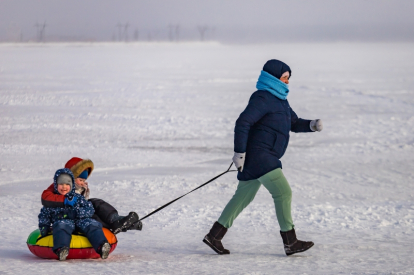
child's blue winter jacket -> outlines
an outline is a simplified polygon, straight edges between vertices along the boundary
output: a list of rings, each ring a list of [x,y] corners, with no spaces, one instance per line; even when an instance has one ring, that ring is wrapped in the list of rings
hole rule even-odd
[[[39,227],[53,224],[57,221],[66,219],[74,214],[73,220],[76,226],[80,228],[84,228],[90,224],[92,215],[94,214],[94,209],[92,203],[87,201],[82,195],[75,193],[74,182],[74,178],[72,172],[66,168],[57,170],[54,177],[54,192],[58,193],[57,185],[57,179],[59,175],[64,173],[70,175],[73,181],[72,190],[67,194],[65,196],[71,199],[71,198],[76,197],[77,201],[73,207],[69,206],[61,207],[44,207],[42,208],[38,217],[39,219]],[[72,215],[67,215],[71,211]]]

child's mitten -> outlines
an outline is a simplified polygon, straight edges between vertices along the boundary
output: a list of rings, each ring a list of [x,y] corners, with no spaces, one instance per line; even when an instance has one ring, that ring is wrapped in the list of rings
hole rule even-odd
[[[64,205],[65,205],[69,206],[74,207],[74,205],[75,205],[77,201],[77,197],[75,196],[74,196],[71,198],[66,197],[64,201]]]
[[[313,131],[318,131],[318,132],[322,131],[323,127],[323,125],[322,120],[318,119],[314,120],[313,119],[310,123],[310,129]]]

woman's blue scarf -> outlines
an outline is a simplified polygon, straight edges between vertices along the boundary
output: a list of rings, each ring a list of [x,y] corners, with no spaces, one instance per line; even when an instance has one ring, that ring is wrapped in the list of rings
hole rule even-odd
[[[272,75],[262,70],[257,83],[255,87],[259,90],[264,90],[269,92],[279,98],[279,99],[286,100],[289,90],[288,85],[278,79]]]

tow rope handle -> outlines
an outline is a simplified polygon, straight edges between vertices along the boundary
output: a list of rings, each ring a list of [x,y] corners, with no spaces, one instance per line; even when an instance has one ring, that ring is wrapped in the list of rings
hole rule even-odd
[[[148,214],[139,220],[141,221],[150,216],[156,213],[166,207],[178,200],[187,195],[208,184],[225,174],[229,172],[238,171],[236,170],[230,170],[233,164],[233,162],[232,162],[229,167],[226,171],[218,175],[206,182],[196,188],[185,194],[175,199],[160,207]]]

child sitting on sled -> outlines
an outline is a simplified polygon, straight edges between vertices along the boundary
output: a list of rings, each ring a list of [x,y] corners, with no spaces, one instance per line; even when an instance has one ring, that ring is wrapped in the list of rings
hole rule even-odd
[[[54,193],[65,197],[66,200],[73,202],[71,206],[42,207],[39,216],[39,228],[42,237],[46,236],[49,232],[52,225],[53,241],[53,251],[58,257],[60,261],[66,260],[69,253],[69,249],[72,236],[72,233],[76,230],[84,234],[88,239],[96,252],[100,255],[102,259],[106,259],[110,253],[111,247],[106,238],[102,230],[102,224],[91,218],[94,212],[92,203],[87,201],[82,195],[75,193],[74,184],[75,180],[72,173],[69,169],[65,168],[56,171],[53,185],[54,189]]]
[[[113,206],[101,199],[95,198],[89,199],[90,191],[88,184],[86,181],[91,174],[94,168],[94,165],[92,161],[88,159],[84,159],[73,157],[65,164],[65,167],[71,170],[75,178],[75,192],[82,195],[91,202],[95,210],[95,214],[91,217],[99,222],[106,228],[110,229],[115,234],[129,230],[142,230],[142,224],[138,216],[135,212],[131,212],[126,216],[120,216],[117,211]],[[57,206],[61,207],[66,206],[71,206],[73,202],[69,200],[64,196],[54,193],[53,184],[42,193],[42,205],[48,207],[53,206]]]

